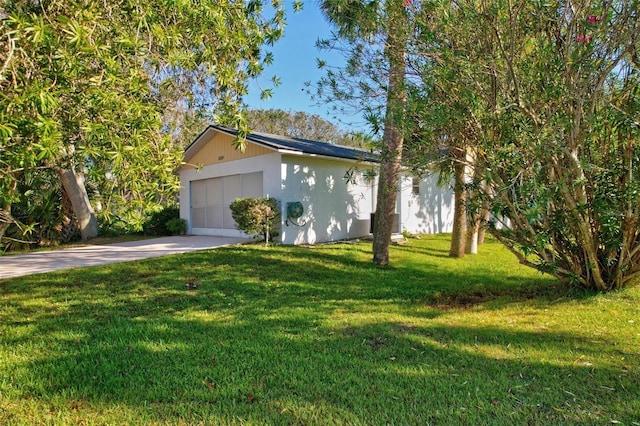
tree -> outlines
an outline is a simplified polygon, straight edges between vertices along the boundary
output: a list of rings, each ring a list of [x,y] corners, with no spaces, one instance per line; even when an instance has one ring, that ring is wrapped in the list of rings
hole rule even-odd
[[[285,135],[291,137],[314,140],[342,145],[347,145],[352,142],[347,132],[341,130],[334,124],[315,114],[310,114],[303,112],[288,112],[280,109],[258,110],[249,110],[247,116],[248,126],[252,131],[256,131],[274,134]]]
[[[638,5],[636,1],[555,1],[547,2],[462,0],[453,4],[447,1],[437,2],[437,18],[427,21],[432,30],[425,55],[441,70],[432,77],[434,84],[466,106],[461,113],[454,113],[454,121],[474,130],[473,147],[482,167],[477,166],[482,179],[475,179],[475,190],[491,205],[496,226],[490,229],[524,264],[552,274],[565,281],[600,290],[619,288],[637,281],[640,276],[640,249],[638,155],[639,122]],[[430,99],[442,108],[451,106],[450,99],[438,95]],[[446,73],[454,69],[457,79],[446,78]]]
[[[404,164],[419,176],[429,173],[438,173],[438,185],[452,186],[454,194],[454,205],[452,231],[449,256],[454,257],[463,257],[465,253],[465,246],[467,223],[467,147],[471,133],[466,130],[466,124],[455,119],[465,107],[455,97],[455,93],[448,93],[439,86],[435,77],[442,70],[435,67],[433,62],[419,58],[413,58],[412,68],[419,70],[409,86],[409,95],[408,109],[410,116],[403,156]],[[434,47],[430,45],[421,46],[427,56]],[[450,78],[456,78],[456,73],[449,70]],[[433,101],[440,96],[441,102]],[[430,27],[425,31],[431,31]]]
[[[130,207],[140,209],[173,196],[178,184],[174,171],[180,160],[180,150],[162,130],[162,114],[177,103],[200,106],[219,117],[218,121],[246,130],[241,100],[247,89],[247,80],[258,75],[272,56],[261,52],[262,46],[276,41],[283,34],[284,8],[279,1],[273,2],[273,18],[263,18],[263,1],[181,2],[150,1],[143,4],[132,0],[114,2],[109,0],[70,2],[59,0],[36,2],[24,0],[4,0],[0,25],[0,41],[7,49],[0,57],[0,126],[1,158],[0,205],[2,209],[1,237],[11,223],[11,205],[20,198],[17,187],[25,171],[43,169],[56,170],[63,191],[70,200],[84,240],[97,235],[96,218],[91,198],[105,197],[107,206],[116,194]]]
[[[320,3],[326,17],[338,28],[334,39],[320,42],[320,47],[335,48],[342,42],[347,44],[348,59],[346,67],[337,73],[330,70],[319,86],[319,94],[335,101],[348,102],[365,105],[365,114],[375,131],[383,125],[383,141],[380,151],[380,168],[378,180],[377,206],[375,215],[373,247],[373,263],[384,266],[389,264],[389,251],[401,168],[404,136],[404,119],[406,100],[406,69],[407,43],[410,33],[409,10],[413,2],[405,0],[377,0],[366,2],[355,0],[325,0]]]

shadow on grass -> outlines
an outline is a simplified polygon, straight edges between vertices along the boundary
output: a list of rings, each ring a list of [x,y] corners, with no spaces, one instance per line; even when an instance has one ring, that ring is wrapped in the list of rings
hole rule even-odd
[[[456,327],[437,325],[418,327],[396,322],[324,327],[318,320],[329,313],[319,310],[292,317],[254,313],[248,317],[246,309],[227,309],[207,319],[194,320],[172,315],[139,316],[153,309],[151,305],[103,310],[99,317],[87,318],[86,313],[67,317],[74,337],[64,340],[47,337],[56,354],[17,365],[12,381],[21,384],[16,398],[49,401],[60,395],[68,401],[84,401],[88,406],[120,404],[151,415],[157,422],[174,421],[222,423],[234,418],[261,423],[321,423],[328,417],[335,423],[395,423],[424,424],[428,422],[477,424],[510,419],[517,423],[542,424],[556,421],[583,422],[592,419],[604,420],[612,408],[634,397],[633,381],[616,378],[626,373],[614,365],[586,365],[576,362],[520,357],[521,348],[534,347],[541,353],[554,353],[585,344],[580,337],[551,331],[540,333],[511,332],[501,328]],[[574,358],[589,360],[594,349],[584,348]],[[635,413],[618,408],[617,419],[632,419]],[[53,332],[60,326],[42,319],[42,326]],[[612,343],[604,340],[600,343],[606,347]]]
[[[370,264],[367,246],[361,245],[348,249],[325,247],[314,249],[239,247],[11,280],[0,285],[3,314],[2,352],[10,368],[0,375],[0,391],[17,403],[42,400],[42,409],[69,417],[89,415],[100,407],[117,407],[153,422],[166,423],[369,424],[400,423],[404,424],[583,423],[637,418],[638,379],[617,359],[634,354],[620,353],[614,338],[601,337],[589,343],[584,335],[548,330],[531,332],[493,326],[448,324],[437,321],[452,307],[485,304],[496,310],[511,302],[560,303],[576,296],[549,279],[482,269],[456,271],[442,265],[440,259],[427,258],[419,264],[399,258],[395,270],[380,269]],[[6,356],[6,352],[33,350],[32,356]],[[192,292],[185,289],[185,281],[197,281],[201,286]]]

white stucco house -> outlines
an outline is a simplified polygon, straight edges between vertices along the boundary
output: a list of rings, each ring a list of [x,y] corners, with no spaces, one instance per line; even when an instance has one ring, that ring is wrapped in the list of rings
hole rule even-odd
[[[236,198],[257,197],[273,197],[281,203],[281,220],[278,241],[285,244],[309,244],[364,237],[371,233],[372,212],[375,212],[377,181],[375,174],[377,167],[376,155],[369,152],[327,143],[254,132],[247,137],[245,152],[235,149],[233,142],[236,136],[236,130],[212,124],[201,133],[185,151],[184,158],[185,163],[180,170],[180,216],[187,221],[188,234],[241,237],[245,234],[236,229],[229,206]],[[453,218],[453,194],[450,189],[437,187],[435,175],[417,180],[407,173],[402,176],[396,209],[397,217],[394,232],[429,233],[451,232]]]

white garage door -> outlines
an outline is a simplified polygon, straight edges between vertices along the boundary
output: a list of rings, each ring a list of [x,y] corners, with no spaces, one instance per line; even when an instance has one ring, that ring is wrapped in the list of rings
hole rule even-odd
[[[234,175],[195,181],[191,181],[191,214],[192,228],[221,229],[236,229],[229,206],[236,198],[263,197],[262,171],[248,174]]]

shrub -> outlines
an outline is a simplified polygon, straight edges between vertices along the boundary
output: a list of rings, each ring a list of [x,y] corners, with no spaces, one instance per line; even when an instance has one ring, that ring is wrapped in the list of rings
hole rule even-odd
[[[21,195],[12,200],[9,215],[5,219],[6,230],[0,238],[0,249],[8,251],[56,245],[79,239],[78,227],[72,213],[69,200],[64,195],[57,176],[50,170],[23,171],[20,180],[17,184],[17,193]]]
[[[99,231],[99,236],[104,237],[117,237],[127,235],[134,235],[141,231],[135,231],[132,226],[124,221],[120,218],[114,215],[110,215],[109,217],[105,217],[106,215],[98,213],[97,217],[98,221]]]
[[[167,236],[175,234],[168,226],[169,222],[175,219],[179,219],[179,207],[176,205],[170,205],[163,208],[164,209],[152,213],[145,223],[143,225],[143,231],[145,235]],[[185,229],[186,231],[186,224]]]
[[[174,218],[169,220],[166,224],[166,229],[173,235],[185,235],[187,227],[185,220],[180,218]]]
[[[237,199],[231,203],[230,208],[232,212],[232,216],[236,223],[237,228],[249,235],[268,241],[279,234],[278,229],[280,214],[278,200],[271,198],[245,198]]]

